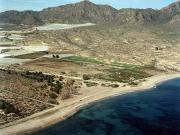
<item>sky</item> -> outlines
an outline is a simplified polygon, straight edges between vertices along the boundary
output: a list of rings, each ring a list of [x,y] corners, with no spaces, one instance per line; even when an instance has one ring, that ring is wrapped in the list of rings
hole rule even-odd
[[[0,0],[0,12],[6,11],[9,10],[17,10],[21,11],[26,10],[32,10],[39,11],[43,9],[44,8],[58,6],[71,3],[75,3],[80,1],[82,0]],[[107,4],[112,6],[118,9],[125,8],[150,8],[159,9],[168,5],[173,2],[178,1],[176,0],[89,0],[92,2],[98,4]]]

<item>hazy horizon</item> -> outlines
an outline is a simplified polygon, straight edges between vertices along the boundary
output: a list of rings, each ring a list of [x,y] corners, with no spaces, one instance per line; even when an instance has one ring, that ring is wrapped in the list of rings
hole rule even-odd
[[[25,0],[27,1],[19,0],[0,0],[0,12],[2,12],[10,10],[19,10],[17,11],[30,10],[39,11],[45,8],[58,6],[72,3],[76,3],[81,1],[83,0],[52,0],[54,1],[46,0],[47,1],[41,0]],[[92,2],[96,4],[107,4],[117,9],[126,8],[143,8],[141,9],[147,8],[160,9],[178,0],[125,0],[127,1],[121,0],[89,0]]]

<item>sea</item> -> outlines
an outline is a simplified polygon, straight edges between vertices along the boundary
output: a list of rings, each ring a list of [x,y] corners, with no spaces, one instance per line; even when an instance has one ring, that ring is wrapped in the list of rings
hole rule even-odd
[[[162,83],[151,89],[146,90],[122,95],[96,102],[89,105],[83,108],[77,113],[73,116],[66,120],[53,125],[46,128],[30,134],[33,135],[180,135],[180,78],[176,78]]]

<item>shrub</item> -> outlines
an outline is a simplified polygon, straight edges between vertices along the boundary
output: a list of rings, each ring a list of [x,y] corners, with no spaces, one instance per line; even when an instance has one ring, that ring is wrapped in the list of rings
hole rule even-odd
[[[113,88],[118,88],[120,86],[117,84],[111,84],[110,86]]]
[[[54,78],[52,76],[48,76],[47,79],[48,84],[52,84],[50,83],[54,82]]]
[[[69,80],[67,80],[67,84],[69,85],[73,85],[75,81],[76,80],[71,79]]]
[[[63,88],[63,84],[61,82],[57,81],[55,82],[57,83],[51,83],[51,86],[50,90],[55,92],[55,93],[59,94],[61,89]]]
[[[56,99],[58,96],[54,93],[50,93],[49,96],[51,98]]]
[[[6,71],[9,73],[7,74],[11,74],[11,71],[10,70]]]
[[[59,58],[59,55],[56,55],[56,58]]]
[[[67,73],[65,72],[61,72],[61,74],[65,75]]]
[[[30,72],[27,70],[25,74],[28,75],[30,75]]]
[[[64,77],[63,79],[63,76],[60,76],[59,79],[59,81],[63,81]]]
[[[90,75],[88,75],[84,74],[83,76],[83,80],[90,80],[91,79]]]
[[[83,82],[85,83],[87,87],[91,87],[99,85],[97,84],[99,83],[91,82]]]
[[[19,112],[12,104],[8,103],[3,100],[0,100],[0,109],[1,109],[6,113],[4,114],[14,113],[18,113]]]
[[[63,84],[58,81],[56,81],[55,87],[55,91],[56,93],[60,93],[60,91],[63,87]]]
[[[131,81],[127,84],[134,86],[137,86],[139,84],[137,82]]]
[[[55,99],[51,98],[49,98],[48,102],[52,104],[57,104],[58,106],[59,102]]]

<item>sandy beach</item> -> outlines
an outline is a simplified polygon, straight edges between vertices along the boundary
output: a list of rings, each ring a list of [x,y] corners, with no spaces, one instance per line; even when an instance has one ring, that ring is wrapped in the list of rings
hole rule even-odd
[[[89,88],[84,86],[83,87],[80,95],[75,96],[72,98],[59,103],[61,104],[54,108],[40,112],[25,118],[5,125],[0,127],[0,135],[15,135],[19,134],[28,133],[44,128],[56,123],[64,120],[76,113],[83,107],[90,103],[107,98],[132,92],[139,91],[147,90],[151,88],[156,86],[158,84],[168,80],[180,77],[180,74],[171,74],[167,75],[160,75],[147,78],[145,79],[147,80],[141,83],[136,87],[126,86],[121,85],[119,88],[113,88],[98,86]]]

